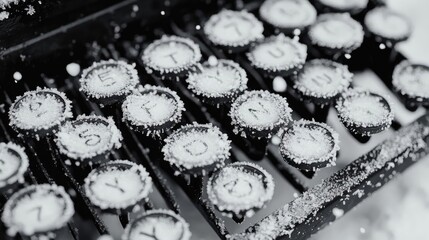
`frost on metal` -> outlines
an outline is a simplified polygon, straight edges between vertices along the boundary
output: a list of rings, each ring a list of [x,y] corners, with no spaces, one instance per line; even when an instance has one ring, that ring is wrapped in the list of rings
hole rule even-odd
[[[429,67],[424,65],[413,64],[408,61],[403,61],[396,66],[394,70],[392,79],[393,79],[392,83],[396,91],[403,95],[413,99],[418,102],[427,102],[429,99]]]
[[[118,61],[110,59],[105,61],[94,62],[91,66],[83,70],[82,75],[79,81],[81,85],[80,90],[88,97],[95,100],[112,98],[117,97],[122,97],[131,94],[132,92],[139,83],[139,79],[137,71],[135,68],[135,64],[129,64],[123,61]]]
[[[391,125],[394,117],[392,106],[388,98],[383,97],[377,94],[356,88],[344,92],[337,102],[336,107],[341,122],[352,132],[366,136],[383,131]]]
[[[323,14],[318,17],[316,23],[310,27],[308,34],[311,41],[314,45],[334,49],[339,49],[348,52],[350,52],[357,48],[362,44],[364,36],[364,32],[362,27],[360,23],[356,21],[347,13],[332,13],[328,14]]]
[[[284,34],[280,34],[275,36],[271,36],[261,40],[254,45],[247,54],[247,56],[252,65],[265,71],[270,72],[274,72],[279,73],[297,69],[302,67],[307,57],[307,49],[306,45],[302,44],[297,41],[285,36]]]
[[[224,214],[230,217],[239,215],[243,215],[250,217],[259,209],[263,207],[266,203],[272,199],[274,192],[274,182],[272,177],[269,173],[259,166],[255,164],[246,162],[239,162],[228,165],[212,175],[207,184],[207,192],[209,200],[216,206],[216,208]]]
[[[128,96],[122,105],[123,119],[131,128],[139,131],[143,134],[154,136],[158,136],[173,127],[181,121],[183,111],[185,111],[184,104],[176,92],[164,87],[146,85],[140,89],[138,93]]]
[[[168,36],[164,35],[161,39],[156,40],[150,44],[145,48],[142,56],[142,60],[148,73],[155,71],[162,75],[167,74],[177,74],[194,69],[202,57],[200,49],[196,43],[190,39],[176,36]]]
[[[121,240],[125,240],[162,239],[189,240],[191,237],[191,233],[189,229],[189,224],[179,215],[170,210],[160,209],[150,210],[138,216],[128,224],[122,236]]]
[[[121,146],[122,135],[111,117],[107,118],[99,116],[91,116],[79,115],[76,120],[67,122],[59,129],[55,141],[60,152],[61,153],[72,159],[83,161],[84,160],[89,160],[94,157],[101,155],[106,155],[111,151],[120,148]]]
[[[67,224],[74,214],[75,210],[71,199],[62,186],[47,184],[42,184],[40,185],[30,185],[14,193],[5,204],[2,216],[2,220],[8,229],[7,230],[8,235],[14,236],[18,233],[28,236],[36,235],[40,237],[36,239],[53,239],[55,236],[55,231],[61,229]],[[30,216],[30,214],[38,214],[35,216]]]
[[[165,139],[165,144],[161,151],[164,153],[164,160],[168,162],[178,170],[183,173],[190,173],[202,175],[219,168],[225,165],[225,162],[230,156],[231,143],[226,134],[222,133],[219,129],[211,124],[200,124],[195,123],[186,125],[175,131]]]
[[[263,219],[258,223],[247,229],[245,233],[231,235],[229,238],[239,240],[257,240],[274,239],[280,236],[289,236],[299,233],[294,233],[296,226],[318,220],[311,219],[328,205],[337,199],[348,199],[352,196],[363,197],[358,195],[365,194],[357,188],[365,184],[369,184],[374,189],[381,186],[381,183],[374,184],[366,180],[371,176],[383,170],[391,168],[391,166],[400,165],[410,161],[416,161],[424,155],[428,153],[429,119],[429,115],[425,115],[424,117],[397,132],[393,137],[383,142],[375,148],[329,178],[320,183],[280,209]],[[389,176],[386,180],[390,180]]]
[[[255,90],[253,91],[247,91],[236,99],[231,106],[229,114],[232,120],[233,129],[234,133],[246,137],[255,137],[259,138],[264,137],[269,138],[280,128],[288,124],[291,119],[291,113],[292,111],[289,107],[286,98],[281,97],[280,95],[261,90]]]
[[[152,190],[152,180],[145,168],[142,166],[127,160],[115,160],[101,165],[90,173],[85,180],[84,189],[86,194],[93,204],[103,210],[127,210],[138,210],[138,203],[147,199],[148,195]]]
[[[263,25],[253,14],[246,11],[242,11],[222,10],[222,11],[210,17],[204,27],[204,32],[210,41],[217,45],[229,47],[241,47],[246,46],[253,42],[263,38]]]
[[[319,168],[335,165],[336,155],[339,150],[339,136],[333,129],[326,124],[313,121],[303,120],[295,121],[291,126],[286,129],[280,144],[280,151],[283,157],[294,165],[306,170],[310,170],[315,171]]]
[[[59,92],[57,89],[51,88],[38,88],[35,90],[25,92],[22,96],[18,96],[10,108],[9,113],[10,124],[12,128],[20,133],[29,134],[39,137],[39,135],[50,134],[60,125],[66,120],[72,117],[71,107],[71,102],[63,92]]]
[[[13,185],[17,183],[24,183],[25,180],[24,177],[29,165],[29,161],[24,148],[18,145],[11,142],[7,143],[2,142],[0,145],[0,159],[3,163],[2,162],[2,167],[0,173],[0,189],[8,187]]]
[[[211,99],[213,103],[221,104],[231,100],[242,92],[247,89],[247,82],[248,80],[247,75],[244,69],[236,63],[230,60],[220,59],[219,60],[211,58],[208,62],[204,63],[200,72],[190,74],[187,79],[188,87],[195,95],[200,96],[204,99]]]
[[[353,74],[349,71],[347,66],[325,59],[314,59],[306,63],[301,71],[296,75],[293,88],[294,87],[299,93],[305,97],[321,99],[327,101],[335,97],[346,90],[349,87],[353,77]]]
[[[397,42],[398,41],[406,40],[411,35],[412,31],[412,26],[410,22],[406,17],[399,13],[394,11],[387,7],[378,7],[368,12],[365,17],[364,22],[367,29],[373,34],[382,38],[390,40]]]
[[[317,15],[316,9],[313,6],[309,1],[305,0],[298,1],[294,0],[268,0],[263,3],[259,9],[259,13],[261,18],[265,21],[277,28],[289,30],[298,29],[302,29],[309,26],[315,22]]]

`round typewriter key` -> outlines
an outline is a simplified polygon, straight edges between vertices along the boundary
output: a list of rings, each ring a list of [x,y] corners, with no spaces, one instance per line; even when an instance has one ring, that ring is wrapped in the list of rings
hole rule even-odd
[[[134,163],[127,160],[117,160],[104,163],[90,173],[85,180],[84,187],[84,191],[92,203],[103,211],[112,212],[123,212],[136,211],[140,210],[140,203],[145,201],[152,190],[152,181],[149,175],[143,166]]]
[[[248,81],[246,72],[236,63],[230,60],[226,60],[220,59],[212,63],[209,61],[203,64],[202,71],[189,75],[187,80],[189,89],[196,95],[202,98],[203,101],[213,105],[221,105],[229,103],[242,92],[247,89],[247,81]]]
[[[267,91],[257,90],[259,91],[247,91],[236,99],[231,106],[230,115],[234,129],[234,133],[245,137],[247,136],[253,138],[269,138],[282,127],[288,124],[291,119],[291,111],[285,98]]]
[[[374,9],[367,13],[364,21],[366,29],[375,37],[376,41],[380,42],[385,43],[391,46],[396,43],[405,40],[409,38],[411,34],[412,28],[411,24],[408,19],[404,16],[386,7],[379,7]]]
[[[174,132],[165,139],[165,144],[162,150],[164,154],[164,160],[168,162],[177,170],[182,173],[198,175],[204,175],[208,172],[210,172],[223,166],[230,155],[229,151],[231,147],[227,135],[223,133],[216,127],[210,124],[202,124],[192,123],[184,126]]]
[[[317,16],[317,12],[313,6],[309,1],[305,0],[266,0],[261,6],[259,10],[260,15],[263,20],[278,29],[286,33],[293,33],[298,36],[305,28],[309,26],[315,22]]]
[[[241,219],[245,216],[250,217],[259,209],[263,207],[266,203],[272,199],[274,191],[274,182],[272,176],[262,168],[255,164],[246,162],[237,162],[226,166],[212,175],[207,183],[207,193],[208,197],[215,207],[221,212],[226,215],[237,219]]]
[[[334,55],[340,53],[349,53],[361,46],[364,36],[363,27],[346,13],[342,14],[338,13],[336,14],[324,14],[319,16],[315,24],[310,27],[308,35],[311,43],[321,49],[325,53],[329,55]]]
[[[263,24],[252,14],[245,11],[239,11],[224,10],[210,17],[204,27],[204,32],[209,40],[216,45],[218,45],[227,49],[237,51],[246,49],[252,42],[263,38]]]
[[[12,195],[5,205],[2,216],[2,220],[7,228],[7,235],[14,236],[18,233],[36,239],[54,239],[56,232],[64,228],[74,215],[74,208],[73,203],[69,196],[61,186],[46,184],[40,185],[32,185],[22,189]]]
[[[123,100],[127,95],[131,94],[133,90],[139,83],[139,79],[138,74],[134,66],[122,61],[118,61],[111,59],[110,60],[97,62],[93,63],[93,65],[83,71],[80,80],[81,87],[80,89],[88,99],[103,106],[110,105]]]
[[[191,237],[191,233],[189,229],[189,224],[179,215],[170,210],[156,209],[158,210],[150,210],[141,215],[137,217],[126,227],[124,232],[122,236],[122,240],[170,240],[172,239],[177,240],[189,240]]]
[[[148,46],[144,51],[142,57],[143,64],[145,65],[148,73],[154,72],[164,78],[177,78],[186,75],[191,70],[195,69],[202,56],[198,45],[190,39],[174,36],[163,36],[162,38],[155,41]]]
[[[179,97],[176,92],[164,87],[160,87],[147,85],[140,90],[140,93],[128,96],[122,105],[123,121],[126,122],[129,127],[145,135],[149,135],[154,137],[158,137],[166,131],[171,129],[182,120],[182,113],[184,110],[184,104]]]
[[[349,87],[352,80],[353,74],[349,72],[347,66],[325,59],[315,59],[306,63],[301,71],[296,75],[294,83],[294,88],[303,99],[308,100],[318,105],[329,105],[335,98]]]
[[[9,113],[10,124],[14,130],[21,134],[28,135],[38,138],[39,137],[44,137],[53,134],[63,122],[72,117],[71,106],[71,101],[66,98],[65,94],[55,89],[43,88],[45,89],[38,88],[35,90],[24,93],[24,95],[17,97],[15,101],[10,108]]]
[[[373,134],[379,133],[387,128],[391,125],[393,118],[393,114],[390,103],[386,99],[379,95],[371,92],[354,89],[345,92],[338,100],[336,106],[339,118],[352,134],[364,136],[370,136]]]
[[[0,191],[6,191],[13,188],[15,186],[24,182],[24,175],[28,169],[29,163],[27,155],[22,147],[11,142],[7,143],[0,143]]]
[[[323,12],[348,12],[353,14],[361,12],[361,11],[367,7],[369,0],[315,0],[314,2],[315,6]]]
[[[307,55],[307,47],[295,40],[294,40],[281,34],[280,35],[268,37],[253,46],[247,54],[247,56],[252,65],[269,75],[276,76],[286,76],[301,68],[305,62]]]
[[[429,106],[429,67],[425,65],[413,64],[407,61],[404,61],[395,67],[393,74],[393,79],[392,83],[394,88],[405,100],[408,108],[416,108],[421,105]]]
[[[67,122],[59,129],[56,140],[56,144],[61,154],[62,154],[73,160],[77,160],[76,164],[78,165],[82,162],[91,165],[94,163],[106,160],[106,156],[112,151],[121,147],[122,136],[111,117],[107,118],[99,116],[89,116],[79,115],[76,120]]]
[[[338,134],[326,124],[313,121],[301,120],[294,122],[291,126],[286,129],[280,144],[280,151],[284,159],[291,165],[305,171],[315,171],[318,169],[335,165],[337,152],[339,151],[339,145]]]

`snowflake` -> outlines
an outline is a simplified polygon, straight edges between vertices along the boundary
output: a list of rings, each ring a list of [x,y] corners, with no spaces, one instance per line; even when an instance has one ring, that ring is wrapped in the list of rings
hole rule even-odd
[[[32,5],[28,5],[28,7],[24,9],[26,10],[28,15],[32,15],[36,12],[33,6]]]

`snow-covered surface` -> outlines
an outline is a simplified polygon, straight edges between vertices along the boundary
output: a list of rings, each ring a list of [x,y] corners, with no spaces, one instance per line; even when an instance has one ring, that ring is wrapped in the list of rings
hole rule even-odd
[[[307,55],[307,49],[306,45],[300,43],[296,40],[294,40],[282,34],[278,35],[267,37],[252,47],[250,51],[247,54],[247,56],[252,65],[258,68],[268,71],[286,71],[292,69],[297,68],[303,65],[306,59]]]
[[[151,210],[146,212],[137,218],[128,225],[122,237],[122,240],[172,240],[172,239],[179,240],[187,240],[191,238],[191,233],[189,230],[189,225],[181,216],[176,214],[170,210],[157,209],[159,210]]]
[[[39,185],[31,185],[18,191],[11,196],[5,205],[2,216],[2,220],[8,228],[8,234],[12,236],[19,232],[27,236],[30,236],[35,233],[47,233],[62,228],[70,220],[74,213],[74,207],[71,199],[62,186],[46,184]]]
[[[245,46],[255,41],[263,38],[263,33],[262,35],[264,29],[262,23],[251,13],[244,11],[223,10],[220,12],[210,17],[204,27],[204,31],[208,38],[215,44],[223,46],[232,47],[238,47]]]
[[[370,11],[366,16],[364,22],[367,28],[373,33],[380,36],[390,39],[397,40],[406,38],[411,34],[412,28],[411,24],[407,18],[400,14],[394,11],[387,7],[380,7]]]
[[[310,39],[313,44],[318,45],[324,47],[340,49],[345,49],[350,51],[360,46],[363,41],[364,34],[363,29],[360,23],[351,18],[348,13],[338,14],[340,13],[332,13],[326,14],[319,15],[315,24],[310,27],[308,34]]]

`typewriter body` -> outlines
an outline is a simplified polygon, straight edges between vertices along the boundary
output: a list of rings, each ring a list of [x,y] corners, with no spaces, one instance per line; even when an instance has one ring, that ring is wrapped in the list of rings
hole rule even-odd
[[[4,8],[8,17],[0,21],[0,142],[13,142],[23,147],[30,163],[24,182],[10,191],[2,193],[0,208],[2,213],[8,199],[23,186],[46,184],[62,186],[74,204],[74,214],[61,231],[56,232],[55,239],[97,239],[102,236],[120,240],[125,228],[139,214],[102,211],[93,204],[84,190],[85,178],[90,170],[79,170],[57,148],[54,136],[33,138],[17,133],[10,125],[9,109],[17,97],[37,88],[54,88],[64,93],[71,102],[73,119],[80,115],[110,116],[122,134],[122,146],[112,151],[107,158],[111,160],[126,159],[143,166],[153,180],[153,191],[141,205],[143,212],[155,209],[169,209],[187,221],[193,239],[306,239],[354,207],[379,188],[423,157],[429,152],[429,117],[426,106],[410,107],[392,87],[392,75],[396,66],[407,59],[392,46],[382,45],[367,34],[358,50],[329,59],[346,65],[354,75],[351,85],[390,95],[396,105],[394,121],[385,130],[366,139],[357,139],[340,121],[334,106],[319,108],[312,102],[304,101],[293,91],[290,75],[283,77],[284,88],[276,86],[276,77],[259,69],[249,62],[245,51],[229,51],[211,43],[202,30],[210,17],[224,9],[248,11],[260,19],[259,9],[263,1],[251,0],[172,0],[162,1],[140,0],[35,1],[27,0]],[[87,99],[80,89],[82,71],[96,62],[109,59],[120,60],[135,65],[140,83],[170,88],[184,101],[183,119],[172,131],[192,122],[214,125],[227,135],[231,143],[229,162],[250,162],[260,166],[272,175],[275,186],[272,199],[250,217],[242,216],[233,218],[224,215],[214,206],[206,187],[211,173],[201,177],[190,174],[177,174],[177,170],[163,161],[164,156],[160,149],[165,142],[150,140],[124,123],[120,107],[105,107]],[[201,63],[215,59],[230,59],[243,68],[248,76],[247,90],[264,90],[281,95],[287,99],[294,121],[301,119],[324,121],[338,133],[340,150],[336,157],[336,165],[315,171],[305,171],[284,161],[279,148],[280,134],[265,141],[246,141],[232,129],[228,107],[214,107],[192,93],[185,83],[186,76],[171,80],[150,72],[142,59],[143,51],[155,40],[172,35],[193,40],[201,50]],[[385,3],[370,0],[366,8],[351,16],[363,25],[365,13]],[[25,234],[10,235],[3,223],[0,227],[0,239],[33,239]],[[263,22],[265,37],[282,34],[278,29],[270,28],[268,22]],[[308,51],[307,59],[326,58]],[[299,37],[300,41],[309,44],[304,30]],[[140,239],[157,239],[155,235],[145,235]],[[253,156],[253,150],[262,151],[262,156]],[[283,33],[293,39],[294,33]],[[169,232],[168,227],[159,230]]]

